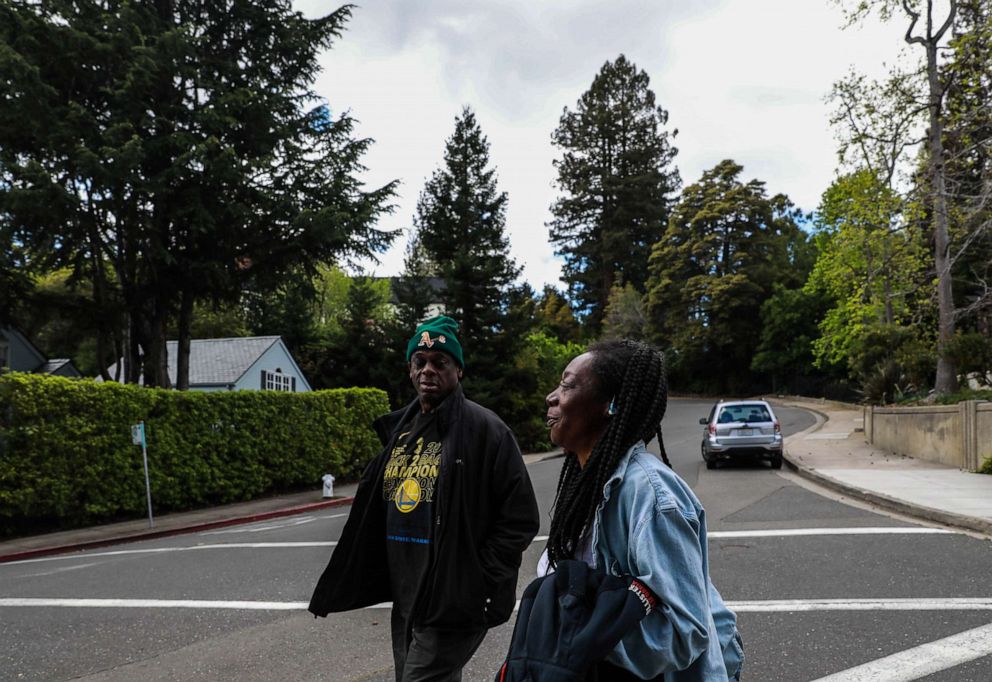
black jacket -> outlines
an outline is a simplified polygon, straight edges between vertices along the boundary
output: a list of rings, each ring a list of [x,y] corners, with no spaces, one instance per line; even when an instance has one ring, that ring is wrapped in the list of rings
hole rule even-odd
[[[416,625],[447,628],[490,627],[505,622],[512,613],[521,555],[539,530],[539,516],[533,489],[516,442],[508,427],[493,412],[465,398],[460,385],[437,409],[442,454],[431,563],[417,596],[413,614]],[[379,418],[374,425],[385,447],[363,472],[351,510],[340,539],[313,593],[308,609],[318,617],[392,600],[386,555],[385,504],[381,495],[384,469],[401,426],[420,408],[416,401],[404,409]]]

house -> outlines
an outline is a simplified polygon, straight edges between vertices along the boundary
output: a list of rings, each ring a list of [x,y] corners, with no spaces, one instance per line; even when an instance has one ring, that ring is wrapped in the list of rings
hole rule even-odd
[[[312,389],[283,342],[280,336],[263,336],[232,338],[191,340],[189,363],[189,389],[204,391],[243,390],[274,390],[298,392],[308,392]],[[169,376],[171,383],[175,386],[177,370],[178,341],[167,341],[167,347]],[[116,376],[116,364],[109,369],[111,376]]]
[[[0,327],[0,368],[5,368],[10,371],[56,375],[66,377],[82,377],[69,358],[54,359],[47,359],[43,353],[38,349],[21,333],[12,327]]]

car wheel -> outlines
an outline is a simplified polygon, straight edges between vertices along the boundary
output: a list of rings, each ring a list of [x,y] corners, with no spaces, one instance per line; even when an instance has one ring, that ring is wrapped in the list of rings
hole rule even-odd
[[[781,469],[783,462],[783,458],[782,454],[776,454],[770,461],[772,469]]]
[[[706,461],[705,459],[706,467],[708,470],[712,470],[717,468],[717,463],[715,459],[707,459]]]

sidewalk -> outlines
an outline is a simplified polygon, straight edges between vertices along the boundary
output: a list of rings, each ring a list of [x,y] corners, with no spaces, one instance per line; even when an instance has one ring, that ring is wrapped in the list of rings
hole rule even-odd
[[[866,501],[887,509],[928,521],[992,535],[992,475],[974,474],[944,465],[892,454],[873,447],[865,442],[861,409],[855,406],[827,401],[772,399],[772,403],[815,411],[818,422],[806,431],[787,437],[785,443],[786,463],[799,474],[843,494]]]
[[[185,512],[173,513],[154,518],[154,528],[149,528],[147,519],[137,520],[0,541],[0,563],[95,548],[125,542],[144,540],[290,516],[351,503],[357,484],[334,485],[334,498],[322,499],[321,489],[299,493],[261,499]],[[561,455],[560,451],[524,455],[527,464]]]
[[[864,440],[861,409],[854,406],[817,400],[771,399],[772,403],[808,409],[817,414],[817,424],[804,431],[786,438],[786,463],[799,474],[845,495],[863,500],[887,509],[929,521],[992,535],[992,476],[969,473],[942,465],[890,454],[871,447]],[[146,519],[21,538],[0,543],[0,563],[160,537],[288,516],[351,503],[356,484],[335,486],[335,498],[323,500],[319,490],[156,517],[154,528],[149,528]],[[557,456],[560,452],[525,455],[524,460],[530,463]]]

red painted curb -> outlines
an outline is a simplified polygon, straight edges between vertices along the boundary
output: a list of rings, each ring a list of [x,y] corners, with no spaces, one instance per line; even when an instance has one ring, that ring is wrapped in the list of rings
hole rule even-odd
[[[119,544],[184,534],[294,515],[325,508],[347,505],[353,503],[354,497],[345,497],[287,508],[216,521],[169,529],[155,530],[105,539],[33,549],[0,556],[0,563],[4,563],[38,557],[73,552]]]

